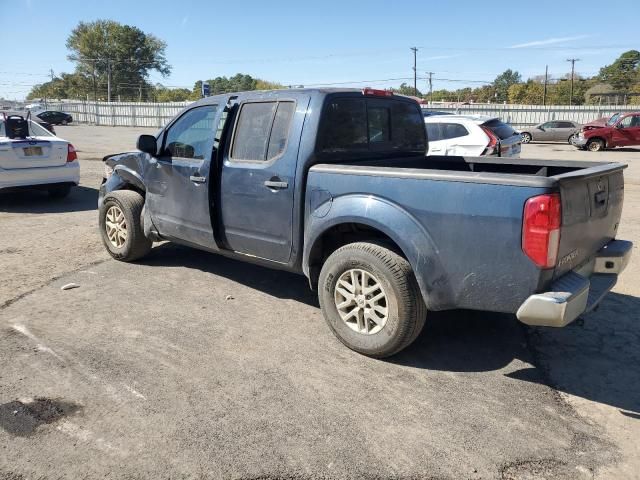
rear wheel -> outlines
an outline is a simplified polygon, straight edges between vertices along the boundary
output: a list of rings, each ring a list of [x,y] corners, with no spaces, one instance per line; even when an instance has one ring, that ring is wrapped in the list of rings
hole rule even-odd
[[[54,185],[47,189],[49,196],[53,199],[62,199],[66,198],[69,194],[71,190],[71,185]]]
[[[532,138],[531,134],[527,132],[523,132],[522,134],[521,132],[521,137],[522,143],[524,143],[526,144],[531,142]]]
[[[595,152],[599,151],[604,150],[605,146],[604,140],[600,139],[593,139],[588,142],[586,146],[589,151]]]
[[[573,142],[576,137],[577,139],[577,134],[572,134],[568,139],[568,143],[571,145],[573,145]]]
[[[339,340],[349,348],[365,355],[380,358],[391,356],[403,349],[413,342],[423,328],[426,316],[426,308],[410,264],[402,257],[382,244],[359,242],[343,246],[330,255],[325,262],[320,273],[318,292],[320,305],[327,323]]]
[[[142,223],[142,209],[144,205],[144,198],[138,193],[134,191],[123,190],[110,193],[105,197],[99,213],[99,222],[102,239],[107,250],[112,257],[121,261],[130,262],[143,257],[151,250],[152,242],[144,234]]]

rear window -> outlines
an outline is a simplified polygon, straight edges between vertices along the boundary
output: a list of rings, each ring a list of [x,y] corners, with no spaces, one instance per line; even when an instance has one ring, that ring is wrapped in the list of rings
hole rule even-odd
[[[419,106],[405,102],[386,99],[344,97],[329,99],[325,105],[319,131],[318,150],[323,153],[348,152],[386,151],[424,152],[426,145],[424,122]]]
[[[516,132],[510,125],[500,121],[500,120],[495,119],[484,123],[483,127],[489,128],[499,139],[503,140],[517,134]]]

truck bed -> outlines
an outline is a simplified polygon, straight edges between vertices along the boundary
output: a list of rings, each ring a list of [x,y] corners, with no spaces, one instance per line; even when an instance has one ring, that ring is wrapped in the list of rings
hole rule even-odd
[[[423,237],[430,239],[433,255],[442,260],[441,266],[427,264],[417,274],[423,276],[426,286],[447,277],[450,283],[450,297],[436,300],[430,309],[476,308],[509,312],[517,308],[527,296],[548,286],[553,280],[591,260],[604,245],[616,236],[622,208],[624,182],[622,171],[627,165],[608,163],[466,157],[413,157],[351,161],[338,164],[317,164],[310,168],[308,180],[308,189],[325,191],[332,200],[334,209],[357,191],[371,198],[367,203],[373,206],[375,197],[405,213],[426,230]],[[520,248],[524,203],[532,196],[559,192],[562,204],[562,223],[556,268],[538,269]],[[441,276],[429,277],[437,270],[444,272]]]

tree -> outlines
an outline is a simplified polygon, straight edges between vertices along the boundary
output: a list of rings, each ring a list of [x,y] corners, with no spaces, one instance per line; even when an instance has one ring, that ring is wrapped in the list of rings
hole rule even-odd
[[[495,97],[496,101],[501,102],[507,101],[508,97],[508,91],[510,86],[516,84],[521,83],[522,79],[519,72],[508,69],[501,74],[497,76],[492,85],[494,87],[496,96]]]
[[[629,50],[623,54],[610,65],[601,68],[598,76],[600,80],[611,85],[617,90],[623,92],[628,92],[633,85],[640,82],[640,52],[636,50]]]
[[[392,90],[393,92],[401,95],[410,96],[416,96],[421,97],[424,95],[418,90],[416,94],[416,92],[413,87],[414,86],[410,86],[404,82],[397,89],[393,88]]]
[[[137,98],[141,87],[146,90],[150,87],[148,82],[149,72],[154,70],[165,76],[170,75],[171,69],[165,57],[166,43],[153,35],[145,33],[136,27],[122,24],[111,20],[99,20],[92,22],[80,22],[67,39],[66,46],[72,53],[67,57],[77,63],[76,74],[92,81],[92,90],[87,93],[105,98],[109,76],[111,81],[111,97]]]
[[[154,91],[154,97],[155,101],[160,102],[180,102],[185,101],[190,99],[192,93],[189,89],[185,88],[178,88],[170,89],[165,87],[161,85],[157,85]]]

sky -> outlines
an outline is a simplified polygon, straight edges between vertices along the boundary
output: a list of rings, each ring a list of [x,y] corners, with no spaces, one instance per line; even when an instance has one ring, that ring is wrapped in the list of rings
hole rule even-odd
[[[640,48],[637,32],[640,9],[640,1],[624,2],[610,14],[602,15],[603,1],[564,2],[543,0],[525,2],[465,0],[323,1],[285,0],[280,1],[156,0],[0,0],[0,23],[2,30],[0,73],[0,97],[22,100],[34,84],[48,81],[51,68],[55,74],[74,71],[74,64],[67,60],[66,38],[78,22],[108,19],[135,26],[167,42],[166,55],[173,72],[166,79],[156,72],[151,72],[150,81],[168,86],[191,88],[196,80],[243,73],[288,85],[326,85],[389,88],[404,82],[413,83],[413,54],[410,48],[417,47],[418,88],[426,91],[426,72],[433,72],[433,89],[451,89],[488,83],[507,68],[519,71],[523,78],[543,74],[547,64],[551,77],[559,77],[571,71],[567,58],[579,58],[575,72],[585,75],[595,75],[601,66],[612,63],[623,51]]]

